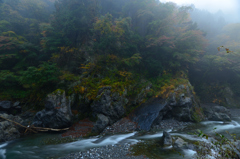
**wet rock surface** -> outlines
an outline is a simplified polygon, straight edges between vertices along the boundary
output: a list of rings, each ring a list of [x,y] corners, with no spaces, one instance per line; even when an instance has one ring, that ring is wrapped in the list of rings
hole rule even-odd
[[[171,133],[169,133],[165,131],[163,131],[162,142],[163,147],[173,146],[172,145],[172,138],[170,134]]]
[[[13,140],[20,137],[20,131],[21,127],[15,124],[14,123],[1,118],[0,119],[0,142],[8,141]],[[8,119],[21,124],[23,121],[19,116],[15,116],[6,114],[0,114],[1,117]]]
[[[126,144],[122,144],[110,145],[98,148],[93,148],[89,150],[75,153],[73,153],[59,159],[147,159],[147,157],[143,156],[132,156],[130,151],[129,151],[131,148],[131,144],[124,143]]]

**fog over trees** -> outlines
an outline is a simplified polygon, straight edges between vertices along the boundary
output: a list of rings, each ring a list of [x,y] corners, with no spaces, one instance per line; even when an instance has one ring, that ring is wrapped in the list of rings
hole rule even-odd
[[[202,102],[215,102],[227,105],[224,93],[225,88],[231,88],[235,95],[240,95],[240,47],[240,24],[231,22],[222,11],[214,13],[191,6],[179,6],[173,2],[165,3],[154,0],[39,0],[0,0],[0,100],[18,100],[28,103],[35,103],[41,105],[41,100],[49,93],[58,88],[66,89],[69,94],[73,92],[82,94],[92,100],[96,94],[98,89],[109,84],[115,91],[122,92],[128,87],[129,96],[143,89],[144,81],[152,82],[152,87],[148,96],[164,95],[167,90],[171,90],[174,84],[182,82],[177,79],[189,80],[194,86],[195,91]],[[221,46],[230,49],[232,53],[226,53],[225,49],[217,50]]]

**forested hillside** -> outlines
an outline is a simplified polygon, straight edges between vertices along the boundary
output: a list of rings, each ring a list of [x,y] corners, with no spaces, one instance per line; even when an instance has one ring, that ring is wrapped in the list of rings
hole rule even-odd
[[[41,101],[50,93],[57,89],[65,90],[68,95],[75,94],[83,95],[85,99],[92,100],[96,98],[99,89],[104,86],[111,86],[111,90],[121,94],[126,93],[129,98],[141,92],[146,86],[152,85],[145,97],[149,98],[154,96],[165,97],[178,85],[189,81],[194,85],[197,96],[204,102],[215,102],[227,105],[225,97],[227,87],[236,95],[240,95],[240,56],[239,48],[240,40],[240,24],[228,24],[224,19],[216,18],[210,13],[189,7],[180,7],[173,3],[162,3],[155,0],[40,0],[0,0],[0,100],[20,101],[32,106],[42,106]],[[225,49],[217,50],[221,45],[234,52],[227,53]]]

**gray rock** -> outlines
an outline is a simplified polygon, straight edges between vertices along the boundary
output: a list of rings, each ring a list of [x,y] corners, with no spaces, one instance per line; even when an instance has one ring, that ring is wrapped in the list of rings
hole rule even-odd
[[[109,119],[105,116],[101,114],[98,114],[97,116],[98,118],[92,130],[93,133],[101,133],[109,124]]]
[[[170,134],[171,133],[169,133],[165,131],[163,131],[163,135],[162,140],[163,147],[167,147],[172,146],[172,138]]]
[[[178,137],[175,141],[173,145],[174,148],[179,149],[183,149],[187,148],[187,144],[189,144],[182,139],[183,138]]]
[[[13,107],[17,107],[20,106],[20,102],[18,101],[14,103],[13,106]]]
[[[220,121],[231,121],[231,115],[229,110],[223,106],[218,106],[206,105],[202,105],[204,111],[205,117],[206,115],[207,120]]]
[[[190,122],[194,121],[192,117],[193,115],[193,108],[199,106],[197,103],[190,83],[189,83],[185,85],[179,85],[179,86],[175,88],[174,92],[170,94],[169,98],[165,99],[158,98],[154,98],[149,100],[136,109],[132,114],[131,112],[130,118],[135,122],[136,122],[141,130],[151,130],[149,129],[158,126],[156,125],[161,125],[161,121],[163,120],[170,119],[175,119],[179,121]]]
[[[12,105],[13,105],[11,101],[1,101],[0,104],[0,109],[5,110],[11,109]]]
[[[21,113],[21,109],[20,102],[15,102],[14,104],[10,101],[1,101],[0,104],[0,112],[9,114],[13,114],[15,115]]]
[[[125,114],[125,110],[124,107],[128,102],[128,101],[122,94],[122,96],[115,92],[113,94],[111,91],[111,87],[104,87],[100,89],[98,93],[97,100],[94,101],[91,105],[91,109],[94,114],[102,114],[108,117],[109,119],[110,124],[112,124],[118,120]]]
[[[72,119],[71,106],[71,99],[69,96],[68,99],[65,95],[65,92],[60,90],[58,90],[53,93],[48,95],[45,104],[45,109],[41,111],[38,112],[35,116],[33,120],[32,125],[39,127],[56,128],[60,129],[61,128],[65,128],[70,126],[71,124]]]
[[[20,133],[21,127],[9,121],[3,120],[5,119],[0,118],[0,142],[3,142],[15,139],[20,137]],[[23,121],[19,116],[15,116],[6,114],[0,114],[0,116],[6,118],[21,124],[23,123]]]

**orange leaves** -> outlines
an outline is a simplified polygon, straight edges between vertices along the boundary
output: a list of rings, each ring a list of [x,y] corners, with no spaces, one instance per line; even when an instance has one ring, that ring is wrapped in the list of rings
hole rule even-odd
[[[225,46],[221,46],[217,48],[219,52],[221,48],[224,48],[225,49],[227,53],[231,53],[234,52],[229,50],[231,49],[227,48],[223,47]]]

